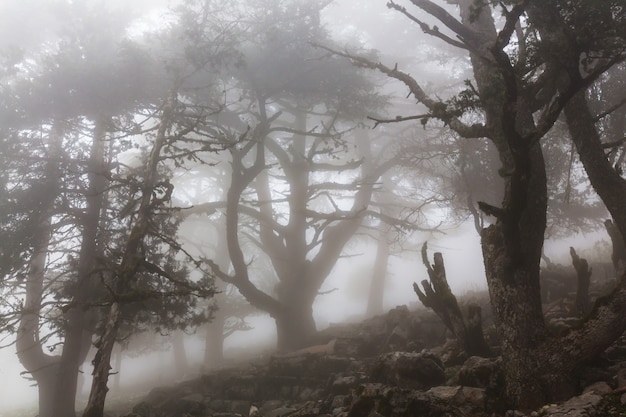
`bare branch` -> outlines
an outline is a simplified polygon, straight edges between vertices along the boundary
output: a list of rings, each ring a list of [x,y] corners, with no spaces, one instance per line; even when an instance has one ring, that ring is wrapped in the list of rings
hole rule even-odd
[[[474,32],[440,6],[429,0],[411,0],[412,3],[440,21],[457,35],[465,44],[472,45],[477,43],[478,37],[475,32]]]
[[[401,6],[397,4],[392,1],[387,2],[387,7],[398,11],[420,26],[420,28],[424,33],[440,39],[453,46],[463,49],[469,49],[467,45],[457,40],[453,39],[446,35],[440,32],[437,26],[433,26],[432,28],[427,24],[420,20],[416,17],[408,12],[405,7]]]
[[[434,100],[426,94],[426,93],[416,80],[407,73],[397,69],[397,65],[392,68],[387,67],[381,63],[376,63],[364,57],[353,55],[347,52],[341,52],[320,44],[313,44],[315,46],[337,55],[348,59],[355,65],[366,68],[377,70],[389,76],[402,82],[409,88],[410,92],[418,101],[426,106],[431,113],[431,117],[442,120],[446,123],[463,138],[470,138],[491,137],[491,130],[480,124],[466,125],[457,118],[449,114],[446,110],[446,104],[439,100]]]
[[[601,119],[609,115],[621,107],[625,104],[626,104],[626,97],[624,97],[624,98],[614,105],[610,107],[606,110],[600,113],[593,118],[593,122],[597,122]]]

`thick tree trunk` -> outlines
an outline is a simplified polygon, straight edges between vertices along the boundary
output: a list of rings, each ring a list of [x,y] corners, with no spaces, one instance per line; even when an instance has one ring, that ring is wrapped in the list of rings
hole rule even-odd
[[[547,335],[541,308],[539,290],[538,267],[525,270],[518,266],[514,268],[511,264],[511,257],[504,248],[501,227],[493,225],[482,232],[482,242],[486,273],[489,283],[489,289],[494,317],[500,341],[501,352],[504,362],[507,395],[513,406],[525,409],[532,409],[542,405],[548,400],[559,400],[574,392],[570,381],[561,380],[553,381],[553,372],[548,373],[546,358],[540,356],[538,352]],[[565,392],[560,392],[559,387],[565,388]],[[561,375],[563,379],[568,375]]]
[[[539,142],[525,137],[535,129],[532,113],[526,99],[518,90],[520,86],[509,58],[503,50],[489,6],[477,10],[473,0],[461,0],[460,9],[463,24],[472,30],[472,50],[470,57],[486,118],[485,125],[491,127],[490,139],[497,148],[502,165],[500,172],[504,185],[503,200],[499,208],[479,202],[482,211],[495,218],[496,222],[481,232],[481,244],[494,321],[499,337],[504,366],[507,394],[513,406],[529,409],[542,405],[548,398],[552,399],[554,388],[542,380],[543,365],[535,353],[548,336],[543,317],[540,292],[539,269],[546,225],[547,195],[545,164]]]
[[[300,304],[302,305],[292,305],[284,309],[282,313],[274,317],[276,322],[277,334],[277,349],[281,352],[289,352],[315,344],[315,336],[317,332],[315,323],[310,305]]]

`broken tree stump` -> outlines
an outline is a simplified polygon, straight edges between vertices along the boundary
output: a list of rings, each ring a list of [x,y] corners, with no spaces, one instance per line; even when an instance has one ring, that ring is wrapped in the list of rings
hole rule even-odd
[[[575,311],[578,316],[583,316],[590,310],[589,289],[590,283],[590,279],[592,272],[592,268],[590,268],[586,259],[580,258],[573,247],[570,247],[570,254],[572,259],[572,263],[577,275],[577,288],[575,304]]]
[[[491,352],[485,340],[482,327],[481,308],[475,305],[469,307],[468,322],[466,323],[464,319],[456,297],[452,292],[447,281],[444,262],[442,254],[438,252],[434,254],[432,266],[427,257],[427,243],[423,244],[421,253],[423,263],[427,270],[429,279],[421,282],[423,292],[417,283],[413,283],[413,289],[424,306],[433,310],[440,318],[448,329],[454,334],[463,350],[470,356],[491,356]]]

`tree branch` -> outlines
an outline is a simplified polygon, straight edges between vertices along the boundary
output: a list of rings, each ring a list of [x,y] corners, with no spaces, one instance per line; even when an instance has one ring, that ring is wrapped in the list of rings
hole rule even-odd
[[[411,94],[416,98],[418,102],[423,104],[429,109],[432,118],[440,119],[449,125],[451,129],[464,138],[478,138],[491,136],[491,130],[487,128],[482,124],[467,125],[461,122],[458,118],[451,115],[446,111],[447,103],[430,98],[419,84],[413,77],[406,73],[397,69],[397,65],[392,68],[387,67],[381,63],[376,63],[364,57],[353,55],[347,52],[341,52],[320,44],[312,44],[331,53],[348,59],[355,65],[366,68],[377,70],[392,78],[399,80],[409,88]]]
[[[437,26],[431,27],[407,11],[406,8],[395,3],[392,0],[387,3],[388,8],[396,10],[403,14],[411,20],[419,25],[421,30],[426,34],[436,37],[453,46],[463,49],[469,49],[467,45],[457,40],[453,39],[446,35],[440,32]]]

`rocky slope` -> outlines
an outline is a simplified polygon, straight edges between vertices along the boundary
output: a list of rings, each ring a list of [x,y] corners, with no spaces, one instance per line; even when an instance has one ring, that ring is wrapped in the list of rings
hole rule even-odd
[[[386,314],[355,325],[332,326],[320,334],[319,344],[292,353],[262,358],[228,369],[219,370],[174,386],[154,389],[126,417],[233,417],[237,416],[294,417],[333,416],[341,417],[488,416],[524,416],[523,412],[509,411],[502,400],[503,381],[499,358],[465,357],[456,347],[454,341],[446,339],[446,330],[435,315],[425,310],[410,311],[405,307],[399,307]],[[561,405],[549,405],[530,414],[534,416],[625,416],[626,358],[626,340],[622,340],[607,352],[602,362],[588,368],[583,378],[586,386],[581,395]],[[484,323],[489,328],[488,316]]]

